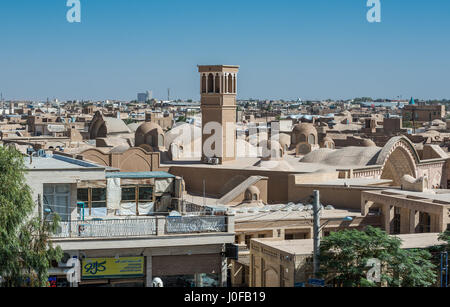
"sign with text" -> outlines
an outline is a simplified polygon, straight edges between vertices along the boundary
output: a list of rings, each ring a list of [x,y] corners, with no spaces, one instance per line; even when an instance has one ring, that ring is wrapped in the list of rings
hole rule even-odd
[[[82,265],[82,279],[96,279],[115,278],[138,277],[144,277],[144,257],[122,257],[120,258],[88,258],[83,260]]]

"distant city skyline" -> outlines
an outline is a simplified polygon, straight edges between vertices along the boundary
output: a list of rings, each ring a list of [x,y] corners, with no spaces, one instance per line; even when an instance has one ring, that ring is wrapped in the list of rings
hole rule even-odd
[[[163,1],[119,0],[107,4],[98,0],[82,0],[82,20],[80,24],[68,23],[66,1],[45,0],[39,1],[5,0],[0,2],[0,91],[5,99],[45,101],[47,97],[62,100],[135,100],[138,92],[152,88],[154,98],[166,99],[168,87],[172,99],[200,99],[196,66],[200,64],[232,64],[241,66],[238,82],[238,99],[349,99],[357,97],[388,98],[394,99],[401,95],[403,99],[415,98],[424,100],[450,98],[449,75],[450,21],[448,17],[450,2],[443,0],[382,1],[382,23],[369,23],[366,19],[366,0],[339,1],[329,0],[302,1],[282,0],[276,2],[265,0],[214,2],[202,0],[185,1],[181,0]]]

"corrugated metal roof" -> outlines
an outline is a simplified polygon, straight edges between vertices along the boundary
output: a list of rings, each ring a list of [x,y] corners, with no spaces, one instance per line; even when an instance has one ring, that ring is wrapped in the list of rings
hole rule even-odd
[[[175,178],[175,176],[169,173],[160,171],[157,171],[153,172],[136,172],[108,173],[106,174],[106,178],[112,178],[131,179],[154,178]]]

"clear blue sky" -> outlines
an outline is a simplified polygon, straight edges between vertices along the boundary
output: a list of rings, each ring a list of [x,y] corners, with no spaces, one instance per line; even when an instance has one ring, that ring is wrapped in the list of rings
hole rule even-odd
[[[66,0],[0,0],[0,90],[7,99],[43,99],[55,97],[61,99],[135,99],[137,91],[152,90],[157,98],[166,98],[167,88],[171,88],[174,98],[199,98],[199,77],[196,71],[196,64],[228,64],[241,65],[238,98],[303,98],[307,99],[350,98],[362,96],[385,97],[450,98],[450,0],[382,0],[382,23],[368,23],[366,19],[366,0],[227,0],[223,1],[203,0],[82,0],[82,24],[71,24],[66,21]]]

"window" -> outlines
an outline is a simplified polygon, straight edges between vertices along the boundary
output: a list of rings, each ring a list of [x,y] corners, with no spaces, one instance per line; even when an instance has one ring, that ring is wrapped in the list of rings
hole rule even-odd
[[[216,75],[215,80],[215,93],[220,93],[220,81],[221,83],[220,77],[217,73]]]
[[[87,188],[84,189],[78,189],[77,194],[77,201],[80,202],[85,202],[87,205],[89,201],[89,189]]]
[[[59,215],[62,221],[70,221],[70,210],[69,212],[70,204],[70,185],[66,184],[44,184],[44,213],[47,219],[52,219],[55,214]]]
[[[206,77],[204,74],[202,77],[202,93],[206,93],[207,88],[207,84]]]
[[[153,201],[153,187],[139,187],[139,202],[149,202]]]
[[[294,235],[292,234],[285,234],[285,240],[294,240]]]
[[[136,188],[134,187],[128,187],[126,188],[122,188],[122,202],[135,202],[136,200]]]
[[[208,93],[213,93],[214,91],[214,76],[213,74],[209,74],[208,77]]]
[[[154,193],[154,186],[135,186],[131,187],[122,187],[122,203],[136,203],[136,213],[137,215],[141,214],[146,215],[151,211],[153,211],[153,204],[149,204],[155,202]]]
[[[90,215],[89,204],[89,189],[87,188],[83,188],[85,189],[78,189],[77,192],[77,203],[83,202],[84,203],[84,215]],[[78,206],[77,204],[77,212],[79,217],[82,217],[83,215],[83,211],[82,213],[83,207],[83,206]]]
[[[84,202],[85,206],[84,205],[85,210],[84,215],[87,216],[107,216],[107,199],[106,194],[107,196],[106,188],[81,188],[83,189],[78,189],[77,194],[77,202]],[[83,207],[79,206],[78,211],[79,216],[82,216],[82,208]]]
[[[296,232],[294,233],[285,233],[285,240],[293,240],[306,239],[307,234],[303,232]]]
[[[106,203],[106,189],[104,188],[94,188],[92,189],[91,190],[92,195],[91,200],[91,207],[94,208],[104,208],[107,206]]]

